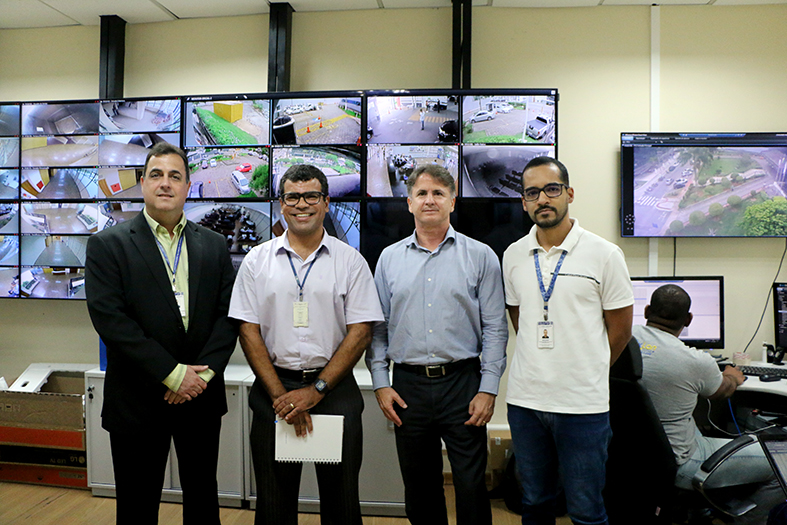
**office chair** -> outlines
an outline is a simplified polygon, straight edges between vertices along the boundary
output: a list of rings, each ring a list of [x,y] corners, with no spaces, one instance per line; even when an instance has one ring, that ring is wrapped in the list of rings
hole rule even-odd
[[[757,490],[759,484],[711,489],[707,487],[709,480],[722,463],[739,449],[757,441],[750,436],[741,436],[720,449],[704,462],[693,481],[696,492],[677,488],[674,484],[678,467],[671,447],[645,386],[641,383],[642,371],[642,360],[638,341],[633,336],[625,350],[610,370],[610,419],[613,435],[609,448],[605,499],[610,525],[628,524],[659,525],[685,521],[689,514],[703,516],[708,503],[721,514],[720,518],[741,516],[756,506],[747,498]]]
[[[642,360],[638,341],[633,337],[623,353],[610,369],[610,419],[613,435],[609,448],[605,501],[610,525],[628,524],[658,525],[671,523],[672,508],[676,500],[677,490],[674,485],[677,469],[673,452],[645,386],[641,383],[642,371]]]
[[[712,506],[726,516],[739,517],[757,506],[750,498],[759,487],[759,483],[711,489],[707,488],[708,482],[723,462],[739,450],[753,444],[757,443],[757,439],[751,435],[742,435],[728,443],[713,454],[703,463],[692,480],[692,484],[696,491],[700,492]]]

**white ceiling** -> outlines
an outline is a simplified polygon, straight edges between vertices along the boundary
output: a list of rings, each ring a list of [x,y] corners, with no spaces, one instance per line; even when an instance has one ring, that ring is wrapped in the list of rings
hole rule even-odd
[[[0,29],[29,28],[80,25],[99,25],[101,15],[118,15],[130,24],[157,22],[188,18],[196,18],[262,14],[268,13],[270,4],[277,0],[150,0],[0,0]],[[534,8],[545,7],[581,7],[607,5],[718,5],[787,4],[787,0],[472,0],[474,6]],[[420,8],[451,7],[451,0],[288,0],[296,12],[372,9]]]

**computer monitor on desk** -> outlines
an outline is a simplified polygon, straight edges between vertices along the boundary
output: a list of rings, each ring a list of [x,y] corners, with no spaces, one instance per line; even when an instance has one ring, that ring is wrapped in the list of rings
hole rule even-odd
[[[774,314],[774,321],[775,335],[774,346],[778,349],[787,349],[787,283],[783,282],[777,282],[773,284]]]
[[[646,324],[644,316],[644,307],[649,304],[652,293],[661,286],[668,284],[673,284],[681,287],[688,293],[692,301],[690,310],[693,315],[693,319],[690,325],[683,330],[679,337],[685,344],[697,348],[707,349],[724,347],[724,301],[723,280],[722,276],[692,277],[632,277],[635,299],[633,324]]]

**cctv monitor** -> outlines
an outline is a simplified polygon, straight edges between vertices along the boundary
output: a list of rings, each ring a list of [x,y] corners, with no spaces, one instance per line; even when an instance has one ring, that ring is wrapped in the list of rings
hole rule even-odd
[[[271,202],[249,202],[245,201],[219,202],[202,201],[200,202],[187,202],[183,210],[187,219],[222,235],[225,239],[234,266],[238,269],[244,256],[253,248],[271,238]]]
[[[253,199],[268,198],[270,189],[269,170],[270,148],[262,146],[250,147],[190,148],[186,151],[189,163],[191,185],[189,199],[227,199],[248,198]]]
[[[354,248],[360,251],[361,238],[360,201],[343,201],[337,202],[331,201],[323,221],[323,225],[327,233]],[[285,233],[288,226],[286,220],[282,214],[282,207],[280,202],[272,202],[271,207],[271,236],[279,237]]]
[[[773,133],[622,133],[621,138],[621,234],[626,237],[781,237],[787,235],[787,134]]]
[[[272,100],[272,143],[276,145],[338,145],[361,144],[361,95],[348,93],[347,96],[332,97],[309,96],[280,98]]]
[[[270,100],[252,96],[236,96],[232,97],[222,96],[207,96],[203,97],[187,97],[185,104],[185,116],[184,145],[190,147],[270,145]]]
[[[19,166],[20,162],[20,139],[17,137],[0,137],[0,168],[15,168]]]
[[[15,104],[10,104],[8,105],[0,105],[0,136],[16,136],[20,134],[20,106]],[[2,295],[1,288],[0,290],[0,295]]]
[[[48,103],[26,103],[21,105],[21,134],[27,136],[51,136],[92,135],[99,133],[99,104],[95,102],[85,102],[63,103],[52,102]]]
[[[19,200],[19,169],[0,169],[0,200]]]
[[[18,285],[19,296],[25,298],[50,299],[82,299],[86,299],[84,287],[85,272],[84,268],[77,268],[42,266],[24,266],[19,269]]]
[[[547,93],[529,94],[523,93],[517,94],[485,92],[464,96],[462,102],[462,142],[466,144],[556,144],[556,93]]]
[[[415,145],[372,144],[367,146],[366,181],[366,195],[372,197],[407,197],[407,191],[406,184],[409,177],[419,166],[426,164],[437,164],[447,169],[452,176],[458,188],[459,155],[457,146],[445,144]]]
[[[0,298],[15,298],[19,297],[19,267],[7,268],[0,267]]]
[[[272,197],[279,198],[279,188],[281,177],[291,166],[299,164],[308,164],[318,167],[326,176],[329,187],[329,195],[331,199],[338,198],[357,198],[361,196],[362,147],[354,146],[323,146],[319,147],[307,146],[297,147],[273,147],[271,167],[272,175]]]
[[[723,276],[706,276],[698,277],[631,277],[635,299],[633,325],[645,325],[644,308],[649,304],[652,293],[661,286],[669,284],[677,285],[686,291],[691,299],[690,311],[693,315],[692,323],[680,333],[679,339],[688,345],[697,348],[707,349],[724,347],[724,295]]]
[[[99,129],[102,134],[126,134],[180,132],[181,114],[181,108],[180,99],[174,98],[168,99],[112,100],[107,100],[99,102]],[[172,144],[179,145],[179,141]]]
[[[462,182],[460,196],[465,197],[478,197],[517,198],[521,197],[523,192],[522,179],[522,172],[526,164],[532,159],[539,156],[555,157],[555,147],[551,145],[523,146],[503,145],[464,145],[461,166]]]
[[[366,100],[367,114],[367,144],[429,144],[438,143],[455,144],[459,142],[459,96],[450,92],[415,90],[398,93],[388,92],[369,95]]]

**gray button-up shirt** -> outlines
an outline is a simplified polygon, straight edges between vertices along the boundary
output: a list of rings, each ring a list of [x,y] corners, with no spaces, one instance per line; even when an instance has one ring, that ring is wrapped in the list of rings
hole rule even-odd
[[[374,389],[390,386],[389,361],[417,365],[436,365],[480,356],[482,377],[479,391],[497,395],[500,378],[505,368],[508,333],[501,270],[498,258],[490,247],[449,228],[446,237],[435,251],[431,252],[418,244],[415,233],[385,249],[379,258],[374,278],[386,322],[376,325],[371,349],[367,352],[366,363],[372,375]]]

